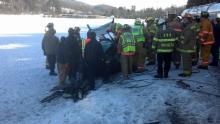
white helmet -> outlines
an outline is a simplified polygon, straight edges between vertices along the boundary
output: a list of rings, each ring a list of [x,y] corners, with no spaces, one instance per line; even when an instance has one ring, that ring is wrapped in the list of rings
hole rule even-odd
[[[158,22],[158,25],[161,25],[165,23],[166,22],[165,19],[161,18],[160,18]]]
[[[182,20],[182,16],[177,16],[177,18],[181,21]]]

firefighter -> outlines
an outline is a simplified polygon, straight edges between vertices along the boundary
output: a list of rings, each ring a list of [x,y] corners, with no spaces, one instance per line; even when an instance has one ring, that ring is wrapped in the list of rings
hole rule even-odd
[[[127,24],[126,23],[123,27],[123,32],[120,36],[120,38],[118,44],[118,52],[121,56],[120,55],[121,59],[120,57],[122,71],[124,79],[128,79],[129,78],[128,75],[130,73],[132,73],[132,69],[133,59],[136,49],[135,45],[135,41],[133,35],[132,35],[130,26]]]
[[[155,34],[156,34],[157,28],[156,24],[154,23],[154,19],[153,17],[150,17],[146,18],[147,27],[145,32],[146,44],[145,46],[147,50],[147,54],[148,60],[149,61],[147,65],[154,65],[156,60],[155,52],[153,51],[152,46],[153,39]]]
[[[144,27],[141,23],[141,20],[140,19],[136,19],[135,22],[135,23],[132,29],[132,33],[134,37],[136,44],[136,52],[135,59],[136,63],[135,61],[135,65],[137,68],[137,72],[141,72],[140,73],[144,71],[145,69],[144,65],[145,63],[146,51],[144,47],[145,40],[144,33]]]
[[[212,66],[218,66],[219,53],[220,39],[220,18],[219,16],[216,20],[216,25],[215,23],[213,27],[214,31],[214,34],[215,42],[212,46],[211,53],[212,51],[212,58],[213,56],[212,61],[209,65]]]
[[[208,18],[209,18],[209,13],[204,11],[202,12],[201,13],[201,27],[199,35],[200,36],[201,52],[201,57],[202,61],[201,65],[198,66],[199,69],[203,69],[207,70],[208,69],[209,59],[211,48],[211,47],[214,42],[214,38],[212,25]]]
[[[177,39],[178,38],[176,33],[172,28],[167,26],[165,21],[164,19],[160,19],[158,22],[159,29],[156,35],[155,35],[152,47],[156,52],[157,54],[157,60],[158,64],[157,75],[153,76],[156,78],[168,78],[168,74],[171,66],[172,54],[172,53],[174,49],[174,45]]]
[[[193,22],[192,24],[193,19],[192,15],[188,14],[186,14],[183,18],[183,30],[181,34],[179,42],[180,42],[179,48],[177,49],[181,52],[183,67],[183,73],[179,74],[179,76],[184,77],[186,77],[191,76],[192,72],[192,54],[196,53],[195,52],[196,40],[196,33],[193,27]]]
[[[193,28],[196,33],[196,52],[194,53],[192,57],[193,57],[192,61],[192,65],[195,66],[196,66],[199,60],[199,53],[200,49],[199,38],[200,24],[200,17],[198,16],[194,16],[193,19]]]
[[[181,25],[182,17],[180,16],[178,16],[169,24],[171,27],[176,33],[178,37],[178,40],[180,36],[182,31],[182,23]],[[181,60],[181,53],[176,49],[180,46],[179,45],[178,43],[180,42],[176,42],[175,45],[174,51],[172,56],[173,62],[176,67],[176,69],[179,69],[180,64]]]

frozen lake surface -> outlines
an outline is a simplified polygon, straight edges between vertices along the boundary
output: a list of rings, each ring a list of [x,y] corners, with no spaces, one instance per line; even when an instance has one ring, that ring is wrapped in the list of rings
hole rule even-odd
[[[148,67],[150,71],[143,74],[135,74],[131,75],[131,79],[126,81],[119,81],[120,76],[111,84],[102,85],[98,90],[92,92],[84,99],[76,103],[71,100],[67,100],[62,98],[53,101],[47,104],[41,104],[39,101],[49,94],[49,90],[59,83],[57,77],[52,77],[48,76],[48,72],[44,68],[44,57],[41,48],[41,42],[46,24],[50,21],[54,23],[59,36],[65,35],[69,27],[79,26],[82,29],[81,34],[85,36],[87,29],[85,24],[89,24],[94,27],[104,24],[112,20],[110,19],[69,19],[43,18],[38,15],[34,16],[26,15],[19,16],[9,15],[0,15],[1,20],[0,27],[0,124],[89,124],[147,124],[155,122],[159,122],[159,124],[220,124],[220,77],[219,68],[210,68],[209,71],[200,71],[194,68],[193,70],[200,73],[194,73],[192,77],[188,78],[180,78],[176,75],[182,71],[172,68],[170,74],[170,78],[165,80],[157,80],[153,78],[155,71],[155,67]],[[181,79],[191,86],[187,90],[178,85],[177,81]],[[116,20],[116,22],[132,24],[134,20]]]

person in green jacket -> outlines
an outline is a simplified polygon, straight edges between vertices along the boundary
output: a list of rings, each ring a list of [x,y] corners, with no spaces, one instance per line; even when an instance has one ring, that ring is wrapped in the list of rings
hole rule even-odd
[[[157,75],[153,76],[156,78],[168,78],[168,74],[171,66],[172,54],[172,53],[174,49],[174,45],[178,38],[177,34],[176,33],[171,27],[167,26],[166,21],[164,19],[160,19],[158,23],[159,27],[159,29],[154,38],[153,42],[152,49],[154,49],[157,54],[157,63],[158,61]]]
[[[184,28],[181,34],[180,39],[180,45],[178,49],[181,52],[183,64],[183,73],[179,74],[179,76],[184,77],[186,77],[191,76],[192,72],[192,58],[194,53],[195,55],[196,49],[196,32],[194,28],[194,24],[192,22],[193,20],[192,15],[188,14],[186,14],[183,18]]]
[[[144,47],[145,40],[144,33],[144,26],[142,24],[140,19],[139,18],[135,20],[135,23],[133,27],[132,28],[132,33],[134,37],[136,44],[136,49],[135,58],[134,62],[135,61],[134,65],[135,65],[136,68],[137,66],[137,72],[141,72],[140,73],[144,71],[145,69],[145,65],[146,49]]]
[[[121,67],[124,79],[128,79],[129,78],[128,75],[130,73],[132,73],[133,58],[136,50],[135,41],[133,36],[131,32],[130,26],[126,24],[125,24],[123,28],[123,31],[121,35],[120,36],[118,44],[118,52],[121,56],[120,55]]]
[[[153,39],[157,31],[157,27],[155,23],[154,22],[154,18],[152,17],[148,17],[147,19],[146,17],[147,26],[145,30],[146,44],[145,46],[147,51],[148,62],[147,65],[154,65],[156,62],[156,57],[155,52],[152,48],[152,45]]]

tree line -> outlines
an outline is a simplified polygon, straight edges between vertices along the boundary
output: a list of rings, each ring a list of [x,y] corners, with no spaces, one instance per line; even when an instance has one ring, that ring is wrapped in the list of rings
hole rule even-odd
[[[160,8],[156,9],[152,8],[148,8],[136,11],[136,6],[131,6],[131,8],[120,7],[118,8],[105,5],[91,6],[87,4],[73,0],[0,0],[0,13],[11,14],[20,14],[24,13],[35,14],[43,13],[50,14],[60,14],[64,13],[73,14],[77,12],[81,12],[81,14],[94,15],[110,16],[114,15],[115,17],[122,18],[139,18],[137,17],[143,18],[151,16],[152,17],[161,17],[165,16],[169,13],[174,14],[180,14],[185,8],[184,6],[180,7],[171,6],[171,7],[164,9]],[[74,10],[70,12],[66,12],[62,11],[62,8],[67,8],[72,10]]]

